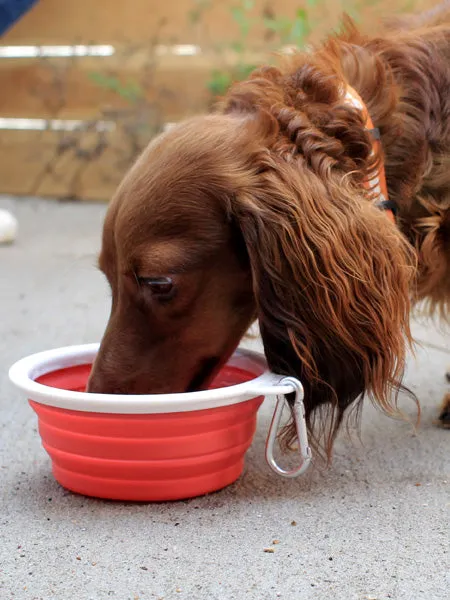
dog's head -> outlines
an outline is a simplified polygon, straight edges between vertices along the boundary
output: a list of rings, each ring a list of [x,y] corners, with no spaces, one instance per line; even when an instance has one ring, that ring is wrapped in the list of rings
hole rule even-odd
[[[110,318],[90,380],[89,389],[115,393],[136,393],[189,391],[206,387],[218,369],[233,351],[256,315],[248,253],[232,213],[232,201],[241,186],[249,186],[251,177],[234,151],[244,152],[234,136],[243,137],[237,126],[230,130],[225,119],[204,118],[187,122],[153,141],[125,178],[110,206],[105,220],[102,247],[99,263],[112,288],[112,308]]]
[[[100,265],[112,288],[112,313],[90,378],[89,391],[133,393],[178,392],[204,388],[230,354],[254,319],[258,319],[268,363],[277,372],[298,376],[304,385],[307,417],[311,423],[316,408],[327,403],[337,408],[325,434],[331,439],[347,405],[366,392],[387,408],[391,390],[399,385],[408,330],[410,264],[407,246],[396,228],[363,195],[359,174],[371,151],[357,115],[349,109],[347,122],[329,123],[327,135],[299,112],[286,109],[244,111],[231,107],[227,114],[195,118],[177,126],[152,142],[125,178],[109,208],[105,222]]]

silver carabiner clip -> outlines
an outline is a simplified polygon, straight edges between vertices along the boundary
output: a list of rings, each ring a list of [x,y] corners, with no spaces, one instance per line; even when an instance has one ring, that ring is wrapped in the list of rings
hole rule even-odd
[[[299,447],[300,464],[296,467],[290,470],[284,469],[278,465],[274,456],[274,449],[286,400],[284,395],[279,395],[275,410],[272,419],[266,443],[266,449],[265,453],[267,462],[274,472],[286,478],[294,478],[300,475],[306,471],[310,464],[312,456],[311,449],[308,443],[308,437],[306,425],[304,403],[303,404],[304,392],[303,387],[298,379],[290,377],[285,377],[279,383],[279,385],[288,385],[292,387],[295,394],[294,404],[292,410]]]

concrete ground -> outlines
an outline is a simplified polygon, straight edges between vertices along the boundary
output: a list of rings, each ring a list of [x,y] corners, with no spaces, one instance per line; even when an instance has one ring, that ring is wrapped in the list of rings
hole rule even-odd
[[[245,472],[238,482],[223,491],[192,500],[172,503],[142,504],[103,501],[75,495],[61,488],[52,477],[49,459],[40,444],[35,415],[22,395],[7,380],[7,368],[18,358],[47,348],[99,340],[108,315],[110,294],[95,264],[105,206],[1,198],[0,207],[11,209],[19,218],[20,234],[15,245],[0,248],[0,369],[1,405],[0,470],[1,479],[0,566],[0,599],[115,599],[216,600],[328,599],[343,600],[443,600],[449,590],[450,432],[433,427],[439,401],[448,387],[443,374],[450,363],[450,339],[429,324],[414,323],[414,331],[423,344],[409,364],[406,382],[419,396],[423,408],[422,423],[416,435],[406,423],[391,420],[367,405],[363,412],[362,444],[342,433],[338,441],[333,465],[327,470],[312,468],[302,479],[284,480],[270,471],[264,460],[264,442],[273,405],[266,402],[260,411],[257,434],[246,460]],[[404,409],[412,415],[413,405],[406,403]],[[273,553],[263,552],[266,547],[275,548]]]

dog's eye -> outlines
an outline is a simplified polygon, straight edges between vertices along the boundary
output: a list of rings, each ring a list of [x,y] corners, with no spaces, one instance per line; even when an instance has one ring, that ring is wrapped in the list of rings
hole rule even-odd
[[[137,277],[138,282],[141,287],[145,287],[149,289],[152,294],[162,299],[168,300],[173,297],[174,289],[174,284],[172,279],[168,277],[146,278],[148,277]]]

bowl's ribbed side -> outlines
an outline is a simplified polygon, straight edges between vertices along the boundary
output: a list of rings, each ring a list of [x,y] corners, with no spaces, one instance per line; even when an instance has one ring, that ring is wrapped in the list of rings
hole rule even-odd
[[[37,415],[43,444],[52,460],[55,478],[66,488],[85,495],[122,500],[160,501],[193,497],[225,487],[239,477],[242,471],[245,452],[251,444],[256,426],[256,415],[263,398],[259,397],[235,405],[185,413],[126,415],[91,413],[66,410],[43,405],[29,400]]]

